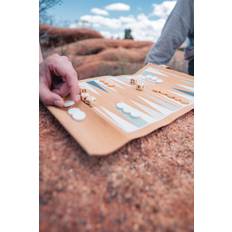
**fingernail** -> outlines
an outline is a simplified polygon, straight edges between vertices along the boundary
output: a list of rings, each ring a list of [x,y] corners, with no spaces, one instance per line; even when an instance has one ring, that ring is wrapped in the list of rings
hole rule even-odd
[[[63,107],[64,105],[62,100],[55,100],[54,102],[54,106],[55,105],[59,107]]]

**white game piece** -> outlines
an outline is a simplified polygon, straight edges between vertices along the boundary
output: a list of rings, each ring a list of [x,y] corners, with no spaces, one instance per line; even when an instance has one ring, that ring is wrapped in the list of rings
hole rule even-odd
[[[69,114],[71,115],[77,113],[75,112],[79,112],[82,111],[78,108],[70,108],[68,111]]]
[[[139,118],[141,115],[139,112],[135,111],[131,111],[130,114],[133,118]]]
[[[150,79],[154,79],[154,76],[150,75],[147,75],[147,78]]]
[[[69,107],[74,105],[76,103],[72,100],[66,100],[64,103],[64,107]]]
[[[124,112],[125,113],[130,113],[131,111],[130,107],[129,109],[126,105],[122,107],[124,108],[122,109]]]
[[[124,107],[123,103],[118,103],[116,104],[117,108],[121,109],[125,108]]]
[[[86,115],[83,111],[76,111],[76,112],[72,114],[72,118],[78,121],[81,121],[85,119]]]
[[[160,79],[158,79],[154,82],[158,83],[162,83],[164,81]]]
[[[96,102],[96,97],[92,96],[91,95],[91,100],[92,102]]]
[[[78,121],[84,120],[86,116],[86,114],[78,108],[72,108],[68,110],[68,112],[72,117],[74,119]]]

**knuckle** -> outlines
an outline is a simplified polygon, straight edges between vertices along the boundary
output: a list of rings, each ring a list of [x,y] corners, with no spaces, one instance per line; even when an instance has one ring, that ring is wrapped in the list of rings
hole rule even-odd
[[[69,61],[70,62],[69,58],[66,56],[61,56],[62,59],[66,61]]]

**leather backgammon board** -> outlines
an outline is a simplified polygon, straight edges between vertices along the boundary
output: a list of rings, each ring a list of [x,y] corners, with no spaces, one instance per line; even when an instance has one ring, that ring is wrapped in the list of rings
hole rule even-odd
[[[194,105],[194,81],[193,77],[164,67],[152,64],[148,64],[143,68],[133,75],[111,76],[105,76],[87,79],[80,81],[80,86],[82,93],[82,101],[78,102],[71,106],[62,108],[48,107],[49,110],[63,126],[83,148],[89,155],[106,155],[113,152],[132,140],[146,135],[159,128],[169,124],[182,115],[193,109]],[[76,120],[68,113],[76,108],[85,114],[84,120]],[[86,101],[85,95],[91,96],[94,101],[90,102]]]

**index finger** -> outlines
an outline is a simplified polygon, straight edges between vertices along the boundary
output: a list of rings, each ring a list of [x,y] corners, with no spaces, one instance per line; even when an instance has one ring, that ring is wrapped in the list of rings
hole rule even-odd
[[[72,69],[72,71],[70,68],[70,71],[66,73],[66,75],[64,77],[70,89],[70,93],[71,97],[74,101],[77,101],[78,100],[77,95],[81,94],[80,93],[80,89],[78,79],[77,73],[71,65]]]
[[[60,75],[67,84],[69,88],[71,97],[74,101],[76,101],[78,100],[77,96],[80,92],[80,90],[78,80],[77,73],[73,67],[71,62],[66,59],[61,59],[54,65],[53,63],[53,68],[56,73]]]

